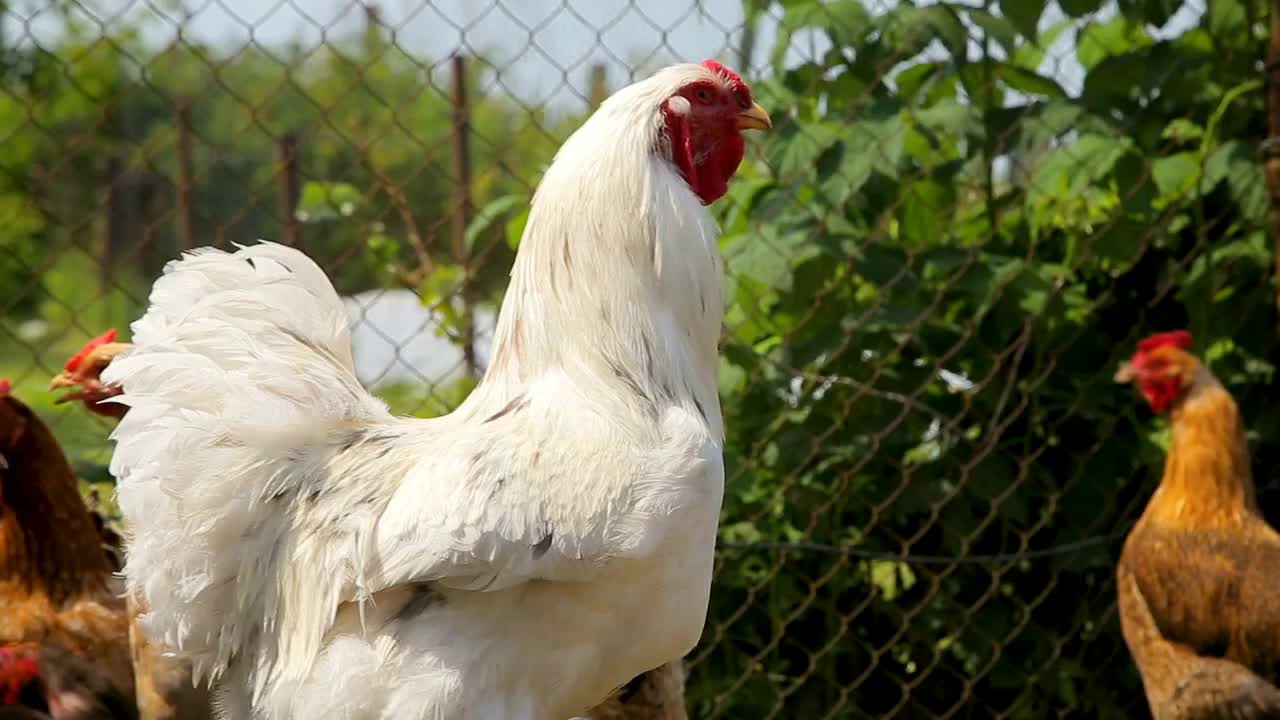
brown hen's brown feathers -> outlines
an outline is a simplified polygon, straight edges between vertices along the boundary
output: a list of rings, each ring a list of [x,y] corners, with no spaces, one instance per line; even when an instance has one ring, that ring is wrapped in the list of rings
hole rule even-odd
[[[588,714],[589,720],[688,720],[684,697],[685,678],[682,660],[675,660],[635,678]]]
[[[194,686],[189,665],[175,658],[165,656],[160,649],[146,641],[137,625],[137,619],[142,609],[135,598],[130,597],[127,602],[128,640],[136,682],[136,701],[142,720],[208,720],[212,715],[209,692],[204,688]],[[91,340],[67,362],[64,371],[52,379],[50,389],[68,389],[57,402],[79,400],[92,412],[117,419],[124,416],[128,408],[123,405],[99,402],[119,394],[119,389],[102,385],[98,376],[115,357],[131,347],[128,343],[116,342],[115,330],[111,330]],[[96,511],[93,517],[112,571],[119,572],[123,564],[123,538],[111,528]],[[123,594],[122,582],[113,587],[119,594]]]
[[[1280,601],[1280,537],[1259,514],[1241,419],[1234,399],[1195,357],[1178,348],[1162,348],[1170,376],[1181,377],[1183,392],[1172,407],[1172,434],[1163,479],[1125,543],[1117,571],[1119,609],[1124,637],[1142,676],[1145,692],[1155,720],[1280,718]]]
[[[128,621],[123,602],[111,592],[111,569],[96,528],[79,492],[78,481],[49,428],[24,404],[9,395],[0,396],[0,487],[0,622],[0,644],[32,642],[70,654],[66,657],[87,664],[95,675],[93,684],[130,698],[135,694],[128,639]],[[46,665],[57,658],[42,658]]]

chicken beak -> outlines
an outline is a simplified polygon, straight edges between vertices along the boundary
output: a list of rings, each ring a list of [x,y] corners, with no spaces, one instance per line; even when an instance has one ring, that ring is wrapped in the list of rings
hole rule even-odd
[[[1133,381],[1137,375],[1137,371],[1132,362],[1126,362],[1118,369],[1113,378],[1116,383],[1127,383]]]
[[[53,391],[65,388],[77,388],[77,390],[72,392],[66,393],[54,399],[54,404],[59,405],[79,399],[85,395],[78,379],[68,372],[63,372],[53,378],[50,383],[49,387],[50,391]]]
[[[771,118],[765,109],[757,103],[753,103],[751,107],[738,113],[738,128],[742,130],[748,129],[765,130],[772,128]]]
[[[50,391],[73,386],[80,384],[67,372],[62,372],[53,378],[50,383],[49,387]]]

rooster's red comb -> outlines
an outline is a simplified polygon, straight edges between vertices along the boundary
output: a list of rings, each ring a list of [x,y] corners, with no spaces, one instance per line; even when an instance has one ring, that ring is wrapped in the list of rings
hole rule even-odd
[[[107,343],[114,342],[117,336],[117,330],[113,328],[100,335],[92,339],[75,355],[66,362],[64,369],[69,372],[75,371],[88,354],[98,347]]]
[[[752,95],[750,89],[740,75],[726,67],[714,59],[708,59],[702,62],[702,66],[718,74],[726,80],[731,87],[734,93],[743,97],[750,103]]]
[[[1184,329],[1153,334],[1139,341],[1137,351],[1141,353],[1148,353],[1160,347],[1171,346],[1184,350],[1190,348],[1192,341],[1192,334]]]
[[[8,379],[0,378],[0,398],[8,396],[12,390],[12,385]]]

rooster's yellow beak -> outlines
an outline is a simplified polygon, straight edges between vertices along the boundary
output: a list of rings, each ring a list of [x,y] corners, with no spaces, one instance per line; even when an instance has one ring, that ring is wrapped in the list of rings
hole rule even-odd
[[[754,103],[749,109],[741,111],[738,115],[738,125],[739,129],[747,129],[766,130],[772,127],[770,116],[764,108],[757,103]]]

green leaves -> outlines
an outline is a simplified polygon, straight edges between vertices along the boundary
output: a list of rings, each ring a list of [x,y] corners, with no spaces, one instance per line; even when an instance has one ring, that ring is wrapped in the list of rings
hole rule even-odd
[[[1164,196],[1177,196],[1193,190],[1199,178],[1200,170],[1197,156],[1189,152],[1185,152],[1154,159],[1152,163],[1152,176],[1159,192]]]
[[[1231,141],[1224,144],[1207,157],[1204,168],[1205,190],[1210,189],[1225,179],[1233,197],[1244,217],[1254,223],[1261,224],[1265,221],[1268,209],[1265,179],[1258,163],[1256,151],[1241,142]]]
[[[511,194],[498,197],[475,213],[465,231],[464,242],[466,248],[470,251],[476,248],[478,240],[482,237],[505,216],[516,209],[527,206],[528,198],[522,195]]]
[[[314,222],[330,220],[352,216],[363,201],[362,193],[352,184],[343,182],[330,182],[310,181],[305,183],[300,194],[296,215],[301,222]]]
[[[784,290],[791,290],[792,266],[798,251],[809,243],[810,239],[805,233],[798,231],[786,231],[766,226],[753,233],[739,235],[729,239],[724,251],[730,270],[735,276],[753,279],[765,288]]]
[[[1182,7],[1184,0],[1118,0],[1118,4],[1122,13],[1136,22],[1145,22],[1157,27],[1163,27],[1177,11]]]
[[[869,573],[871,583],[878,588],[885,600],[892,602],[903,592],[913,587],[916,581],[916,575],[908,564],[892,561],[873,560],[869,562]]]
[[[1099,0],[1062,0],[1067,19],[1048,26],[1047,2],[999,2],[995,11],[952,3],[900,4],[859,22],[846,43],[779,76],[791,114],[765,144],[766,168],[734,191],[724,248],[732,282],[722,389],[738,492],[725,498],[734,537],[846,538],[858,548],[897,551],[908,536],[913,554],[995,553],[1080,539],[1079,527],[1122,527],[1142,500],[1132,478],[1160,472],[1149,419],[1109,377],[1137,334],[1184,324],[1224,355],[1214,365],[1243,388],[1258,389],[1266,373],[1256,360],[1276,354],[1265,182],[1254,150],[1265,121],[1254,65],[1262,50],[1231,2],[1210,3],[1198,27],[1156,35],[1150,26],[1179,3],[1132,0],[1111,13]],[[830,595],[835,619],[851,606],[870,616],[896,617],[909,608],[920,631],[866,641],[886,648],[870,682],[892,685],[926,657],[1004,708],[1025,683],[1025,666],[1043,667],[1048,682],[1010,716],[1034,718],[1047,706],[1096,717],[1123,717],[1139,686],[1132,675],[1100,687],[1080,673],[1093,659],[1063,658],[1055,635],[1060,617],[1091,611],[1075,597],[1111,592],[1112,548],[1006,565],[992,600],[957,628],[952,608],[991,590],[986,570],[925,587],[913,562],[862,562]],[[725,566],[736,597],[722,601],[746,647],[713,655],[728,677],[763,676],[757,701],[774,702],[774,687],[807,666],[809,641],[826,626],[775,628],[777,615],[734,604],[764,586],[780,608],[806,602],[805,589],[768,580],[771,559]],[[1086,73],[1080,91],[1046,62],[1078,28],[1074,52]],[[789,553],[780,574],[825,578],[828,560]],[[1025,610],[1025,597],[1042,597],[1047,573],[1069,589],[1052,611]],[[812,3],[782,3],[786,25],[816,27]],[[724,716],[752,716],[760,706],[734,696],[713,709]],[[925,713],[946,714],[955,693],[911,698]],[[855,651],[832,650],[835,664],[867,665]],[[1280,414],[1258,399],[1253,411],[1280,426]],[[1089,636],[1119,641],[1116,627],[1096,625]],[[1014,636],[995,658],[989,637]],[[759,671],[737,664],[741,654],[757,659]],[[818,700],[812,716],[831,713]],[[861,708],[871,717],[893,709]]]
[[[1058,0],[1058,4],[1065,14],[1073,18],[1078,18],[1097,13],[1103,4],[1103,0]]]
[[[954,186],[940,182],[926,180],[911,184],[906,190],[901,208],[898,213],[899,236],[905,244],[913,246],[924,246],[943,241],[953,213],[955,209],[956,197]]]
[[[1136,49],[1150,45],[1153,42],[1142,26],[1121,15],[1102,23],[1090,22],[1079,35],[1076,51],[1077,59],[1086,70],[1092,70],[1105,58],[1123,55]]]
[[[1131,139],[1089,134],[1080,137],[1073,143],[1044,155],[1039,161],[1030,181],[1026,196],[1033,231],[1048,227],[1088,229],[1108,215],[1118,201],[1117,187],[1110,181],[1111,174],[1121,159],[1135,150]]]
[[[1192,120],[1185,118],[1176,118],[1165,127],[1161,135],[1162,138],[1184,143],[1198,141],[1203,137],[1204,129]]]
[[[883,42],[894,55],[903,59],[911,58],[921,53],[934,40],[940,41],[953,57],[963,57],[966,52],[969,36],[955,9],[945,4],[935,4],[921,7],[901,3],[879,17],[876,23],[882,34]]]
[[[883,120],[855,122],[848,126],[843,142],[846,148],[838,170],[826,184],[838,187],[835,196],[843,199],[856,192],[869,180],[873,172],[879,172],[890,177],[896,177],[904,155],[905,128],[897,116]]]
[[[1043,76],[1038,73],[1019,66],[1006,63],[1001,63],[996,66],[999,78],[1009,87],[1028,94],[1054,98],[1066,98],[1066,93],[1063,89],[1055,80]]]
[[[1208,0],[1205,12],[1208,30],[1211,34],[1225,36],[1247,31],[1248,14],[1243,0]]]
[[[1000,0],[999,5],[1001,12],[1026,38],[1036,38],[1039,20],[1047,4],[1047,0]]]
[[[788,3],[786,12],[778,28],[778,35],[770,61],[776,69],[781,69],[783,58],[793,36],[803,30],[819,30],[825,33],[835,47],[855,46],[860,44],[859,39],[872,25],[871,16],[859,0],[835,0],[831,2],[822,2],[818,0],[801,0]]]
[[[1009,19],[976,8],[966,9],[965,15],[978,27],[982,29],[983,36],[994,41],[1007,53],[1015,52],[1020,43],[1019,30]],[[1029,36],[1034,38],[1034,30]]]
[[[794,122],[787,122],[774,128],[766,146],[766,156],[769,167],[777,177],[787,178],[812,170],[820,154],[836,142],[842,134],[834,123],[798,124]]]

